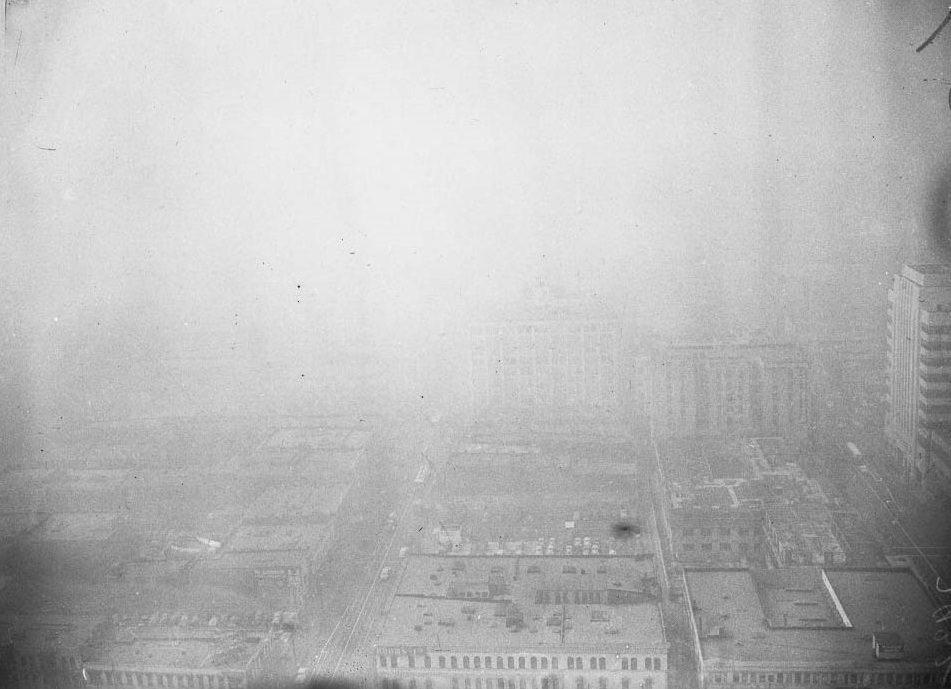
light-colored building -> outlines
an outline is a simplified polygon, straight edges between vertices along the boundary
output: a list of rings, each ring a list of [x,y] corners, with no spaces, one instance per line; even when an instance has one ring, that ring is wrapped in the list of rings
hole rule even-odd
[[[408,559],[398,589],[387,610],[385,623],[375,644],[376,674],[382,686],[398,686],[402,689],[662,689],[667,686],[667,644],[660,604],[659,588],[650,563],[628,558],[469,557],[414,556]]]
[[[795,345],[723,343],[718,344],[674,345],[663,348],[641,363],[648,370],[635,372],[635,376],[649,378],[646,411],[658,435],[672,437],[715,436],[781,436],[800,435],[806,432],[809,420],[808,359]]]
[[[542,302],[531,302],[523,309],[472,323],[469,328],[472,403],[474,413],[524,411],[548,414],[569,411],[599,415],[615,414],[621,400],[620,387],[621,328],[619,319],[601,306],[580,300],[556,299]]]
[[[867,686],[938,687],[942,670],[935,665],[945,652],[934,636],[933,603],[919,582],[907,569],[829,569],[804,567],[768,570],[732,569],[686,570],[683,575],[690,605],[692,639],[699,658],[700,687],[736,686],[755,687],[862,687]]]
[[[900,275],[896,275],[888,295],[888,364],[889,408],[886,426],[887,436],[902,455],[905,467],[910,477],[920,480],[927,474],[934,472],[933,463],[944,461],[943,454],[932,451],[933,436],[951,429],[951,265],[923,264],[905,266]],[[948,475],[948,467],[942,467],[937,474]]]
[[[249,689],[287,684],[293,664],[290,634],[233,629],[227,630],[181,626],[140,626],[117,630],[116,638],[90,654],[81,669],[87,687],[186,687],[196,689]]]

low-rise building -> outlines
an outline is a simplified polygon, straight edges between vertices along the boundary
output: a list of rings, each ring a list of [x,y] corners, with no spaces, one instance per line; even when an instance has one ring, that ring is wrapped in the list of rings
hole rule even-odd
[[[114,639],[91,652],[82,669],[87,686],[94,687],[185,687],[199,689],[251,689],[255,687],[269,687],[288,682],[293,665],[289,633],[210,629],[206,627],[168,626],[145,625],[119,629]]]
[[[797,454],[782,440],[771,438],[718,443],[687,441],[672,441],[665,444],[662,456],[665,465],[667,522],[670,526],[671,549],[676,559],[687,564],[746,566],[764,566],[768,561],[781,566],[804,564],[842,565],[846,560],[846,553],[838,540],[827,498],[818,483],[807,476],[797,463]]]
[[[93,647],[109,634],[107,620],[102,616],[68,616],[52,614],[6,615],[0,618],[0,648],[4,660],[0,665],[0,682],[4,686],[43,689],[57,687],[83,687],[82,671],[84,662]]]
[[[622,558],[470,557],[410,556],[375,646],[377,676],[383,684],[415,689],[661,689],[666,688],[668,647],[660,604],[660,593],[653,562]]]
[[[732,685],[756,687],[939,686],[936,662],[942,657],[940,643],[934,640],[933,603],[917,579],[906,569],[824,569],[811,566],[769,570],[743,569],[686,569],[683,574],[690,607],[693,642],[699,658],[699,677],[702,688]]]

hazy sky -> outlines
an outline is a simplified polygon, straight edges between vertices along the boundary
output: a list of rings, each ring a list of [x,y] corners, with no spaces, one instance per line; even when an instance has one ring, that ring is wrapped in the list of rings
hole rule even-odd
[[[950,31],[919,55],[913,49],[939,24],[947,9],[939,3],[745,3],[716,0],[669,2],[254,2],[130,2],[33,0],[8,7],[3,115],[9,182],[3,248],[8,336],[25,343],[38,380],[66,365],[70,343],[98,325],[120,323],[146,330],[155,325],[260,323],[275,341],[305,340],[322,308],[339,315],[360,303],[383,339],[430,337],[480,304],[515,295],[535,276],[589,266],[647,318],[669,324],[695,295],[711,291],[696,275],[711,274],[730,314],[747,317],[753,308],[783,308],[760,280],[766,259],[800,267],[819,259],[846,261],[903,260],[899,248],[928,223],[927,201],[948,162]]]

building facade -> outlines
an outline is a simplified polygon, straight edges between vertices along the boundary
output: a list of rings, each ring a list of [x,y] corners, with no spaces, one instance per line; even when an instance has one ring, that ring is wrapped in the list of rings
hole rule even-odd
[[[923,264],[904,267],[900,275],[896,275],[888,295],[888,324],[887,339],[889,408],[886,425],[886,435],[901,454],[908,477],[921,481],[925,475],[934,472],[934,462],[943,461],[943,456],[935,450],[935,436],[947,432],[951,425],[951,265]],[[939,474],[947,475],[947,468],[943,466]]]
[[[794,345],[764,345],[729,343],[721,344],[669,346],[657,352],[650,358],[647,371],[640,374],[650,377],[646,411],[658,435],[671,437],[720,436],[787,436],[805,433],[809,420],[808,358]]]
[[[570,558],[514,557],[509,558],[410,556],[398,591],[386,610],[386,622],[375,647],[377,677],[381,686],[405,689],[662,689],[667,686],[667,646],[656,584],[651,581],[651,569],[630,558],[603,558],[596,561]]]
[[[597,413],[615,412],[620,400],[619,364],[621,344],[621,329],[619,320],[602,309],[575,300],[557,300],[515,313],[472,323],[469,328],[472,404],[476,415],[488,410],[531,410],[543,413],[565,410],[579,410]]]
[[[942,657],[941,644],[934,637],[931,599],[916,577],[906,569],[825,569],[812,566],[783,569],[688,569],[682,574],[690,603],[689,615],[694,648],[699,660],[700,687],[738,686],[770,688],[796,686],[827,688],[881,686],[940,687],[943,670],[935,662]]]

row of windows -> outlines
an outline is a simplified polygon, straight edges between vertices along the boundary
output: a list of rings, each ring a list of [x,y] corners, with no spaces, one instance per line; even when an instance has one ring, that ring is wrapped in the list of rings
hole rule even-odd
[[[732,533],[742,537],[747,536],[751,534],[752,529],[748,528],[736,528],[732,529],[728,527],[720,527],[716,529],[706,528],[695,529],[697,528],[683,528],[683,537],[690,537],[694,536],[695,532],[699,532],[700,536],[704,538],[710,538],[715,531],[720,537],[729,537]]]
[[[181,687],[199,689],[234,689],[244,686],[244,677],[232,677],[215,675],[193,674],[184,673],[180,674],[144,672],[86,670],[91,685],[106,686],[168,687]]]
[[[540,689],[558,689],[565,689],[557,676],[542,677],[540,683],[537,677],[513,679],[493,678],[486,678],[483,684],[483,678],[463,678],[461,682],[459,677],[451,677],[451,689]],[[609,689],[609,682],[607,677],[599,677],[596,684],[587,681],[582,677],[577,677],[575,683],[575,689]],[[625,677],[620,681],[620,689],[653,689],[653,678],[646,677],[636,684],[632,684],[631,678]],[[402,689],[397,681],[383,678],[380,683],[382,689]],[[418,689],[417,679],[409,679],[407,689]],[[433,689],[433,681],[430,677],[424,680],[424,689]]]
[[[906,686],[934,686],[938,679],[937,674],[928,672],[914,673],[884,672],[869,673],[835,672],[786,672],[770,673],[735,672],[731,673],[713,673],[713,683],[766,684],[811,685],[820,684],[867,686],[899,685]]]
[[[537,590],[535,601],[538,604],[547,604],[552,603],[556,604],[567,603],[586,604],[599,603],[603,603],[605,599],[605,592],[591,590],[570,592],[568,591],[555,591]],[[573,573],[578,570],[573,566],[563,566],[563,573]]]
[[[691,551],[699,549],[695,546],[700,545],[699,550],[706,551],[714,551],[714,545],[718,545],[718,550],[723,551],[734,551],[733,544],[726,542],[722,542],[718,544],[708,543],[693,544],[695,543],[687,543],[683,544],[683,550]],[[758,550],[762,547],[760,543],[746,544],[748,543],[738,543],[735,549],[741,551],[754,550]]]
[[[559,657],[535,656],[495,656],[494,667],[498,669],[550,669],[559,670]],[[461,669],[493,669],[493,656],[475,656],[463,655],[461,659]],[[588,657],[587,668],[591,670],[607,670],[607,657]],[[621,657],[620,662],[621,670],[638,670],[638,657]],[[663,670],[663,665],[661,658],[646,657],[643,664],[645,670]],[[394,655],[387,656],[381,655],[378,660],[381,667],[398,667],[398,656]],[[585,669],[584,658],[568,656],[567,661],[567,669]],[[449,668],[459,669],[459,656],[448,656]],[[438,668],[447,668],[447,656],[437,656]],[[433,664],[433,657],[428,655],[423,657],[424,668],[431,668]],[[408,655],[408,667],[416,668],[416,656]]]

